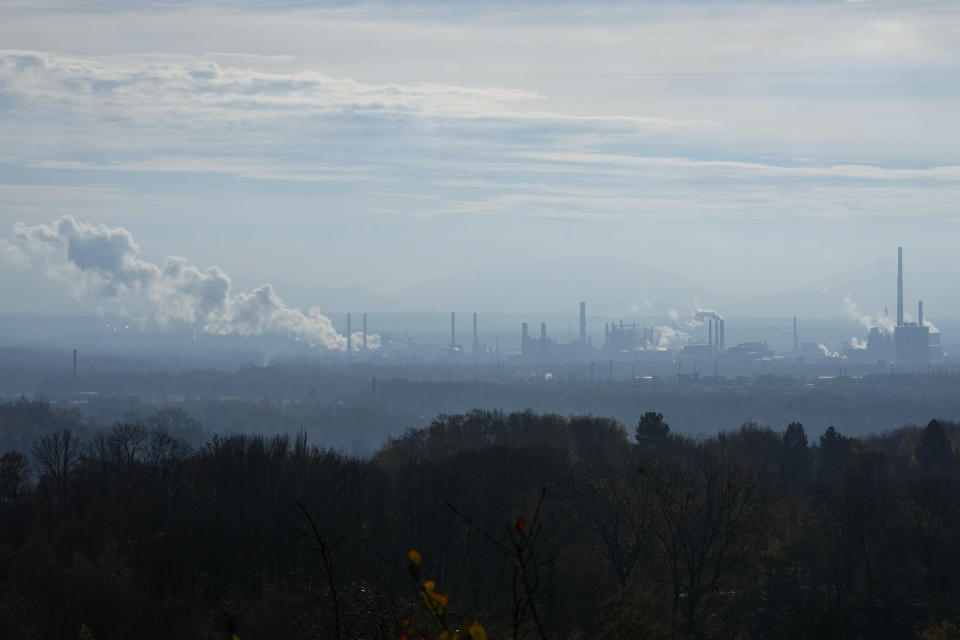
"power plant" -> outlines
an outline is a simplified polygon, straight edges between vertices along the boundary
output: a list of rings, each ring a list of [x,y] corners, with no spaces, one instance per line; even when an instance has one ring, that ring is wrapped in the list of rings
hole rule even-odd
[[[897,306],[897,323],[894,329],[894,364],[902,371],[924,369],[931,363],[931,346],[935,346],[935,351],[939,356],[939,334],[932,334],[937,336],[937,345],[931,345],[931,335],[929,327],[923,323],[923,300],[918,301],[918,322],[904,322],[903,295],[904,291],[903,280],[903,256],[902,247],[898,247]]]
[[[888,319],[885,306],[882,313],[857,318],[867,326],[868,334],[838,345],[835,338],[831,347],[811,339],[818,329],[808,324],[801,341],[801,316],[792,315],[792,326],[785,322],[783,337],[774,344],[782,353],[765,341],[745,334],[741,325],[736,342],[728,343],[725,317],[716,311],[696,308],[685,318],[672,311],[668,321],[639,322],[634,318],[587,317],[587,301],[578,302],[578,332],[573,333],[573,314],[552,318],[567,331],[550,333],[550,324],[543,318],[521,319],[519,334],[490,331],[487,346],[481,337],[479,313],[472,311],[472,338],[469,349],[457,342],[455,310],[449,313],[449,333],[443,349],[436,349],[436,341],[402,340],[380,335],[372,348],[368,343],[367,313],[363,313],[362,348],[352,357],[365,361],[391,361],[497,364],[497,379],[502,376],[501,363],[507,361],[522,367],[579,367],[585,372],[598,361],[608,378],[656,376],[703,377],[734,377],[770,374],[824,378],[943,370],[946,365],[939,332],[925,318],[924,300],[917,301],[916,322],[904,311],[905,298],[903,248],[898,246],[896,323]],[[353,348],[350,313],[346,315],[348,362]],[[531,322],[539,324],[539,330],[531,331]]]

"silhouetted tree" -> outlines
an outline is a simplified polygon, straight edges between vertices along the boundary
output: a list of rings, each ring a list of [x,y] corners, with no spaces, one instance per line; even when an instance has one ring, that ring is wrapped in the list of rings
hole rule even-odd
[[[65,515],[67,508],[70,481],[74,471],[83,458],[84,452],[83,443],[76,437],[70,429],[65,428],[40,438],[33,443],[33,455],[40,467],[41,477],[47,476],[54,486],[61,513]]]
[[[922,471],[930,473],[942,470],[952,457],[950,445],[945,433],[939,422],[934,419],[929,422],[922,434],[916,450],[916,460]]]
[[[5,535],[7,540],[13,540],[22,528],[23,504],[28,489],[29,465],[26,455],[16,451],[8,451],[0,459],[0,511],[3,515],[5,522]]]
[[[679,628],[686,633],[699,636],[702,630],[704,604],[718,605],[724,588],[730,588],[730,579],[739,571],[743,571],[756,551],[762,528],[760,508],[760,486],[754,473],[731,458],[710,450],[696,450],[678,459],[653,466],[643,474],[654,500],[658,536],[670,575],[674,619]]]
[[[822,477],[826,479],[832,479],[838,474],[849,456],[851,451],[851,439],[844,436],[833,426],[829,426],[819,438],[818,456],[820,469]]]
[[[783,456],[783,476],[785,481],[792,486],[803,486],[808,482],[811,466],[811,454],[808,444],[808,439],[803,425],[798,422],[791,422],[782,436]]]
[[[635,430],[635,439],[638,445],[644,449],[655,447],[666,439],[670,430],[661,413],[653,412],[645,412],[641,418]]]
[[[653,534],[653,526],[649,492],[645,492],[635,470],[620,470],[607,465],[599,465],[588,468],[582,467],[576,472],[574,497],[577,514],[589,535],[590,544],[613,568],[622,592],[626,591],[632,574]]]

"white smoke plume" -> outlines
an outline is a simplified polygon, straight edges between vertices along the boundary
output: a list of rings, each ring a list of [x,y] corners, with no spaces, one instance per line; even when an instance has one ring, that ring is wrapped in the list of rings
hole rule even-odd
[[[828,347],[822,343],[817,345],[822,352],[824,356],[828,358],[846,358],[837,352],[830,351]]]
[[[694,310],[694,317],[697,321],[702,322],[707,319],[719,320],[724,319],[716,311],[698,308]]]
[[[867,340],[859,339],[856,337],[852,337],[850,341],[850,345],[852,349],[857,350],[863,350],[867,349]]]
[[[886,333],[893,333],[895,324],[893,319],[881,314],[867,314],[862,312],[857,304],[848,293],[843,300],[844,311],[848,316],[857,321],[868,330],[874,327],[878,327],[882,331]]]
[[[644,298],[641,303],[632,303],[629,307],[631,313],[640,313],[644,311],[653,307],[653,303],[648,299]]]
[[[167,257],[159,265],[140,259],[140,245],[126,228],[78,222],[70,215],[55,220],[52,224],[27,225],[20,223],[15,224],[15,237],[22,249],[29,253],[51,248],[58,253],[64,250],[66,261],[59,274],[70,282],[76,294],[92,294],[122,302],[128,301],[146,304],[153,320],[162,326],[177,321],[200,324],[205,332],[216,334],[256,335],[267,332],[285,333],[312,346],[335,350],[346,350],[347,339],[335,330],[330,320],[316,308],[304,312],[286,305],[269,283],[248,292],[235,293],[232,289],[230,277],[218,267],[198,268],[180,257]],[[380,344],[379,336],[367,334],[368,348],[377,349]],[[353,335],[353,348],[359,349],[362,333]]]
[[[682,346],[688,342],[690,337],[687,333],[669,326],[661,326],[657,328],[658,335],[657,350],[666,350]]]

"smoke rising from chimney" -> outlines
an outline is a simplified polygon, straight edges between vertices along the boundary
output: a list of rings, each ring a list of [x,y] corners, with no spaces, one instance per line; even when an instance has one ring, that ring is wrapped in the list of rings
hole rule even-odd
[[[894,330],[894,321],[887,316],[880,314],[871,314],[863,313],[857,304],[848,293],[844,296],[843,303],[844,310],[847,315],[858,322],[868,330],[874,327],[878,328],[885,333],[892,334]]]
[[[711,310],[697,308],[694,311],[694,317],[696,321],[701,322],[705,320],[721,320],[724,318],[715,311]]]
[[[845,359],[845,356],[837,352],[832,351],[824,344],[821,343],[817,345],[825,357],[836,359]]]
[[[58,267],[58,274],[69,282],[75,295],[90,294],[115,300],[122,305],[126,302],[146,304],[151,318],[162,327],[176,321],[201,324],[204,331],[214,334],[258,335],[269,332],[284,333],[311,346],[343,351],[347,349],[347,338],[336,331],[330,320],[315,307],[306,312],[287,306],[269,283],[248,292],[233,292],[230,276],[218,267],[198,268],[181,257],[168,257],[158,264],[140,259],[140,245],[126,228],[79,222],[67,214],[50,224],[28,225],[19,222],[14,226],[16,240],[27,253],[34,254],[53,248],[61,257],[64,250],[66,262]],[[367,346],[374,349],[380,346],[379,335],[367,335]],[[353,336],[352,346],[359,347],[361,335]]]
[[[656,349],[661,350],[666,350],[681,347],[689,341],[690,335],[687,333],[670,326],[660,326],[656,328],[658,335],[658,340]]]

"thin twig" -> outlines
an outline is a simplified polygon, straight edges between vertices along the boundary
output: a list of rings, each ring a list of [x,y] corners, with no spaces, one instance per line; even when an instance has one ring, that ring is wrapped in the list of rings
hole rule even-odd
[[[298,506],[308,521],[314,534],[311,537],[309,533],[301,531],[302,534],[313,538],[317,543],[316,549],[320,552],[329,585],[334,613],[334,636],[335,640],[339,640],[341,635],[340,615],[338,598],[336,588],[333,577],[331,559],[329,553],[329,548],[316,523],[304,505],[300,501],[296,501]]]

